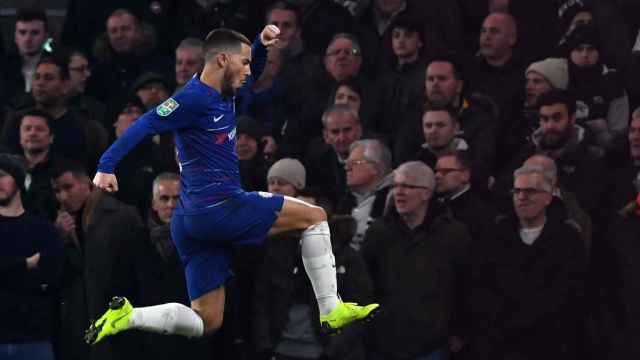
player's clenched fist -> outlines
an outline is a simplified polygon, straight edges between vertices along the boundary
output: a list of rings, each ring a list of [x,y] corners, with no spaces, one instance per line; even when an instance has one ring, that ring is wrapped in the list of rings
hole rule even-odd
[[[277,44],[278,40],[277,36],[281,33],[278,27],[274,25],[267,25],[265,27],[261,33],[260,37],[261,41],[264,46],[269,47]]]
[[[118,191],[118,187],[117,180],[114,174],[103,173],[101,172],[97,172],[93,180],[93,184],[97,187],[103,190],[111,193]]]

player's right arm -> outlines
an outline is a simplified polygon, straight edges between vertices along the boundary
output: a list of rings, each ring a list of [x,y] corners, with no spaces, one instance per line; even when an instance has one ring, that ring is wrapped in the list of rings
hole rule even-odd
[[[118,189],[116,177],[113,175],[117,164],[127,153],[147,136],[178,130],[189,126],[195,117],[193,109],[198,109],[198,94],[191,93],[187,91],[182,91],[143,115],[132,124],[105,152],[100,159],[97,173],[93,181],[96,186],[108,192],[114,192]]]

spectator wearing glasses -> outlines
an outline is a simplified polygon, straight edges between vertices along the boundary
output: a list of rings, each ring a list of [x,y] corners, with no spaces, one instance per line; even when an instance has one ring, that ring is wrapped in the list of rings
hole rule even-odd
[[[374,221],[366,232],[362,253],[368,265],[374,284],[374,295],[385,309],[373,324],[368,345],[369,354],[368,359],[421,359],[438,360],[447,358],[449,333],[458,333],[450,320],[454,313],[460,313],[460,309],[453,308],[460,303],[453,296],[459,292],[453,289],[463,285],[460,275],[465,273],[467,247],[470,239],[464,226],[448,214],[435,212],[431,199],[436,183],[433,171],[422,162],[414,161],[402,164],[393,173],[393,196],[388,213],[382,218]]]
[[[99,122],[105,129],[109,129],[111,125],[105,115],[106,111],[105,105],[94,98],[86,94],[86,90],[88,86],[92,74],[88,58],[86,54],[79,50],[74,49],[67,52],[67,56],[69,75],[69,84],[67,96],[67,103],[71,106],[85,113],[86,116]]]
[[[553,182],[541,167],[526,166],[514,171],[514,185],[511,191],[515,215],[503,219],[497,223],[496,235],[473,249],[474,258],[472,306],[474,332],[471,344],[474,358],[527,359],[556,358],[577,359],[579,324],[584,317],[582,305],[585,282],[586,264],[584,247],[576,228],[563,220],[547,215],[547,209],[552,201]]]
[[[391,155],[387,147],[381,141],[374,139],[358,140],[351,144],[349,155],[345,162],[347,193],[338,203],[336,213],[350,215],[357,221],[357,228],[351,246],[357,250],[361,249],[364,234],[371,221],[382,216],[390,189],[392,179],[390,175],[391,167]]]

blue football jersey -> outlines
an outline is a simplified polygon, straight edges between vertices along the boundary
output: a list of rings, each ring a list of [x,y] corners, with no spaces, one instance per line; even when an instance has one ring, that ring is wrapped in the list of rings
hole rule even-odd
[[[117,162],[132,148],[147,136],[172,131],[174,135],[180,170],[182,190],[175,213],[186,215],[202,213],[220,204],[230,197],[242,191],[241,187],[236,150],[236,131],[234,98],[221,96],[216,90],[201,82],[199,76],[195,76],[182,89],[167,100],[142,116],[132,124],[118,140],[104,153],[99,162],[98,171],[106,173],[113,173]],[[260,75],[266,62],[266,49],[258,39],[252,46],[252,76],[243,88],[248,88]]]

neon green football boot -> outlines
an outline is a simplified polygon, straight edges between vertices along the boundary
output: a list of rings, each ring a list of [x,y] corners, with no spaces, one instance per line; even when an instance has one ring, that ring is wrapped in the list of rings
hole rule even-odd
[[[375,303],[364,306],[360,306],[355,303],[343,303],[341,300],[334,309],[329,314],[320,316],[321,328],[323,332],[330,334],[335,334],[345,327],[353,323],[361,321],[369,321],[377,315],[379,304]]]
[[[109,308],[97,321],[93,322],[85,333],[85,340],[87,344],[94,345],[106,337],[114,335],[129,328],[129,320],[133,312],[133,307],[129,301],[124,297],[113,297],[109,304]]]

